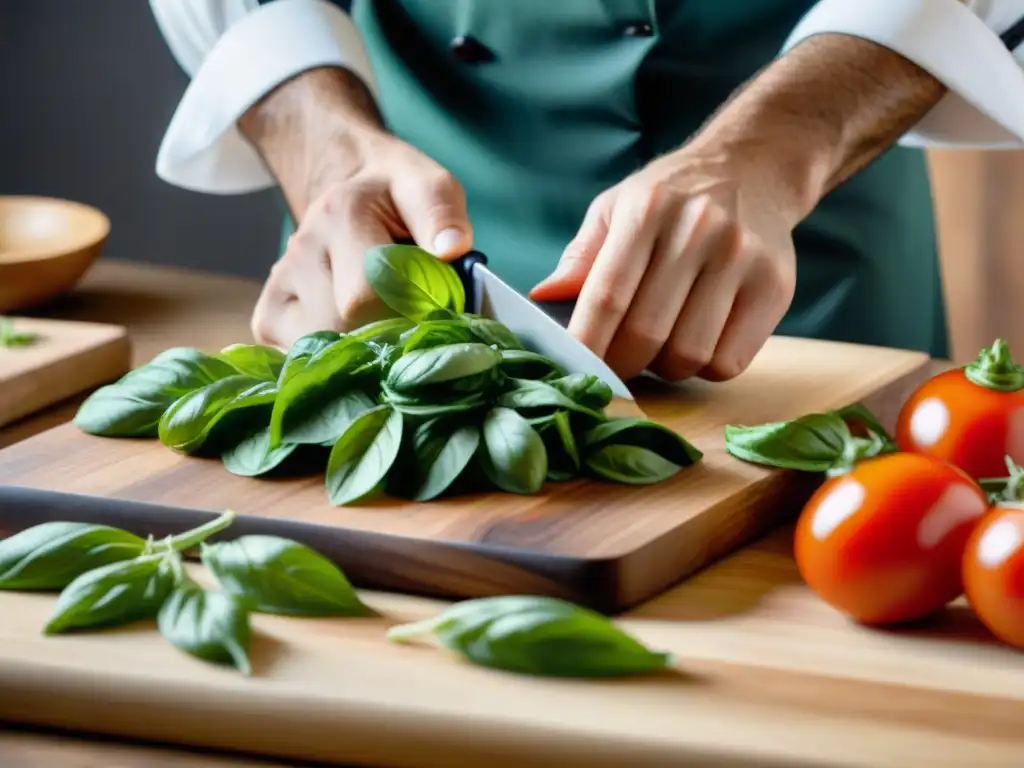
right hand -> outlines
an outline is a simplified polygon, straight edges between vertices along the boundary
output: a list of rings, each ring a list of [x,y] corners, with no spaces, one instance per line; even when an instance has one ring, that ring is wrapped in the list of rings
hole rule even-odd
[[[472,236],[462,187],[450,173],[412,146],[383,133],[346,158],[343,166],[350,169],[336,175],[310,203],[280,259],[274,264],[253,312],[251,330],[257,342],[286,349],[302,335],[321,330],[345,331],[387,316],[387,310],[374,294],[364,275],[364,254],[374,246],[411,238],[417,245],[443,259],[457,258],[472,248]]]

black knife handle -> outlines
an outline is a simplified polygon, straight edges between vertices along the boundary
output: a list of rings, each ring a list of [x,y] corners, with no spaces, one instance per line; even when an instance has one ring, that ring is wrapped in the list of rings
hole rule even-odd
[[[476,264],[487,266],[487,258],[483,253],[473,250],[449,263],[456,271],[463,286],[466,298],[467,311],[478,313],[481,308],[474,306],[475,290],[472,272]]]

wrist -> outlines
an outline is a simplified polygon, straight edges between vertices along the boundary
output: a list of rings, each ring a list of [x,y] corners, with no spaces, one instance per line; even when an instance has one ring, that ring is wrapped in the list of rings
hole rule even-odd
[[[357,77],[340,68],[319,68],[305,72],[278,86],[250,108],[238,121],[239,129],[256,147],[278,181],[297,219],[330,183],[349,177],[363,165],[363,159],[371,155],[383,144],[395,140],[385,129],[370,93]]]

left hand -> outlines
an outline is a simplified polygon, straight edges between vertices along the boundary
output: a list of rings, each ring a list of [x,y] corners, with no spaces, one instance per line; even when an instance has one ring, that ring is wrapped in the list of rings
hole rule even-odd
[[[671,382],[695,376],[718,381],[733,378],[744,371],[780,322],[793,299],[796,277],[796,261],[791,232],[798,218],[786,211],[764,180],[772,175],[754,175],[748,158],[712,155],[706,151],[684,148],[656,160],[594,199],[576,236],[565,251],[555,272],[530,291],[531,299],[542,301],[578,300],[568,329],[626,380],[648,370]]]

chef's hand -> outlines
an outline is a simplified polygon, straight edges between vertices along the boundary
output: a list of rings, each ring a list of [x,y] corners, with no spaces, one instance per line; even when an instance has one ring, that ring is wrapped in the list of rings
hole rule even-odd
[[[383,133],[353,156],[353,147],[344,147],[345,159],[335,165],[332,179],[309,205],[280,259],[274,264],[253,312],[251,330],[258,343],[287,348],[302,335],[319,330],[348,330],[389,315],[364,278],[364,254],[373,246],[411,238],[421,247],[442,258],[456,258],[472,248],[472,236],[462,188],[450,173],[413,147]]]
[[[565,251],[555,272],[531,291],[531,298],[540,301],[561,301],[579,297],[568,329],[626,379],[647,371],[674,382],[695,375],[712,380],[728,380],[744,371],[783,317],[793,298],[795,283],[795,256],[791,233],[795,221],[781,209],[771,193],[750,182],[741,163],[684,148],[657,160],[594,199],[577,235]]]

